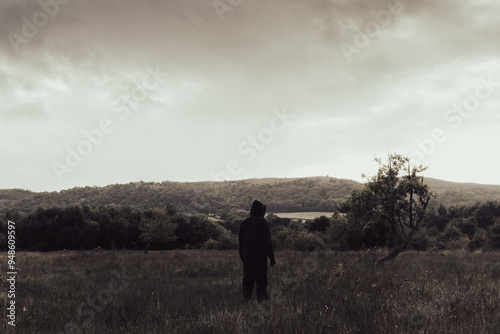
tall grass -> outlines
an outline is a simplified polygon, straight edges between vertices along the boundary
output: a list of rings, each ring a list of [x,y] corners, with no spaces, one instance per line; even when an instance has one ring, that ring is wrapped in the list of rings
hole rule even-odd
[[[242,267],[236,251],[177,250],[145,253],[131,251],[91,252],[17,253],[19,271],[16,286],[16,328],[8,327],[4,309],[0,333],[261,333],[500,333],[500,265],[497,253],[403,253],[394,261],[382,266],[376,266],[373,261],[382,255],[371,252],[332,253],[280,252],[276,253],[277,265],[269,271],[269,290],[271,300],[260,304],[256,302],[244,303],[241,289]],[[3,306],[7,299],[7,287],[2,285],[0,295]],[[0,255],[0,263],[6,263],[6,253]],[[2,283],[7,278],[2,272]]]

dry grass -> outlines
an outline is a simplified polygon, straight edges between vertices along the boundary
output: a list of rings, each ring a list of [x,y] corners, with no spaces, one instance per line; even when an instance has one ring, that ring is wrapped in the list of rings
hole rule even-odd
[[[271,302],[244,304],[241,291],[241,264],[236,251],[219,251],[178,250],[165,252],[144,252],[122,251],[99,253],[91,252],[17,253],[19,268],[16,299],[17,313],[16,333],[266,333],[497,333],[500,326],[500,266],[497,253],[403,253],[394,262],[381,266],[374,265],[374,260],[382,255],[371,252],[345,253],[322,253],[280,252],[276,254],[278,264],[269,273]],[[15,333],[4,319],[0,328],[1,333]],[[3,285],[0,295],[2,302],[6,301],[6,287]],[[0,255],[0,263],[6,263],[6,253]]]

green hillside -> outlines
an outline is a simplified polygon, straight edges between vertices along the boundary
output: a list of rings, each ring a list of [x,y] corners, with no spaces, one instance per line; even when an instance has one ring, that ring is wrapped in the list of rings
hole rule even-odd
[[[442,204],[447,207],[452,206],[470,206],[479,202],[483,203],[489,201],[500,201],[500,185],[488,185],[473,183],[461,183],[445,181],[431,178],[426,178],[425,182],[429,185],[430,189],[439,194],[433,204],[437,203]]]
[[[119,205],[128,205],[143,209],[162,207],[168,202],[187,212],[209,213],[225,217],[241,214],[241,210],[247,211],[253,199],[258,199],[266,203],[269,212],[296,212],[319,211],[332,212],[335,208],[335,203],[349,195],[352,190],[361,188],[362,184],[355,181],[330,177],[310,177],[306,178],[272,178],[217,182],[137,182],[111,185],[104,187],[78,187],[58,192],[34,192],[16,189],[0,190],[0,214],[10,210],[28,213],[40,207],[45,208],[78,204],[92,206]],[[447,206],[469,206],[479,202],[500,201],[500,186],[449,182],[430,178],[425,181],[438,195],[431,204],[436,207],[440,204]]]

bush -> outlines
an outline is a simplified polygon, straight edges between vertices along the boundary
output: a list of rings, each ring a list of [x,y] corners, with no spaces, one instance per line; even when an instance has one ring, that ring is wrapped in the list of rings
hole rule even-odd
[[[500,248],[500,221],[498,221],[488,229],[488,234],[487,249],[490,250],[499,250]]]
[[[212,239],[212,238],[208,240],[204,243],[202,247],[203,249],[222,250],[231,250],[238,249],[239,246],[237,236],[233,235],[228,231],[223,233],[222,233],[218,240]]]
[[[200,248],[208,239],[219,240],[220,237],[225,229],[217,223],[211,221],[204,215],[196,214],[198,215],[192,215],[172,219],[172,221],[178,224],[178,226],[175,232],[177,237],[176,246],[179,247],[188,244],[190,248]]]
[[[458,219],[455,221],[453,221],[453,225],[457,227],[458,230],[465,234],[470,238],[471,240],[478,229],[478,226],[477,226],[474,218],[470,218],[468,219]]]
[[[327,239],[332,243],[334,249],[343,251],[346,250],[358,250],[362,248],[364,243],[364,238],[365,234],[360,224],[356,223],[349,222],[344,219],[340,218],[332,220],[331,226],[326,232]]]
[[[324,233],[330,226],[330,220],[329,218],[325,216],[321,216],[321,217],[316,218],[310,223],[309,228],[308,228],[310,232],[317,231]]]
[[[448,225],[444,231],[442,235],[437,238],[437,249],[465,249],[468,245],[470,241],[466,234],[462,233],[457,227],[452,225]]]
[[[474,251],[479,249],[483,247],[486,243],[486,238],[482,236],[484,235],[477,234],[469,243],[468,246],[469,251]]]
[[[310,233],[305,230],[302,224],[296,222],[292,222],[290,227],[282,227],[276,234],[274,239],[277,244],[278,248],[290,249],[291,250],[305,251],[309,250],[310,251],[314,250],[317,246],[317,239],[324,235],[320,232]]]
[[[430,242],[427,238],[426,236],[416,236],[414,237],[413,237],[408,246],[409,249],[412,249],[418,251],[427,251],[430,247]]]

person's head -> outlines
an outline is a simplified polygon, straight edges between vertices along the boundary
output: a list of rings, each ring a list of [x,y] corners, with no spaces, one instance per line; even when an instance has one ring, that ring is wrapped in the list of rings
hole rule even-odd
[[[254,202],[253,200],[252,206],[250,212],[250,216],[262,217],[262,219],[265,215],[266,210],[266,206],[262,203],[259,201],[255,200]]]

